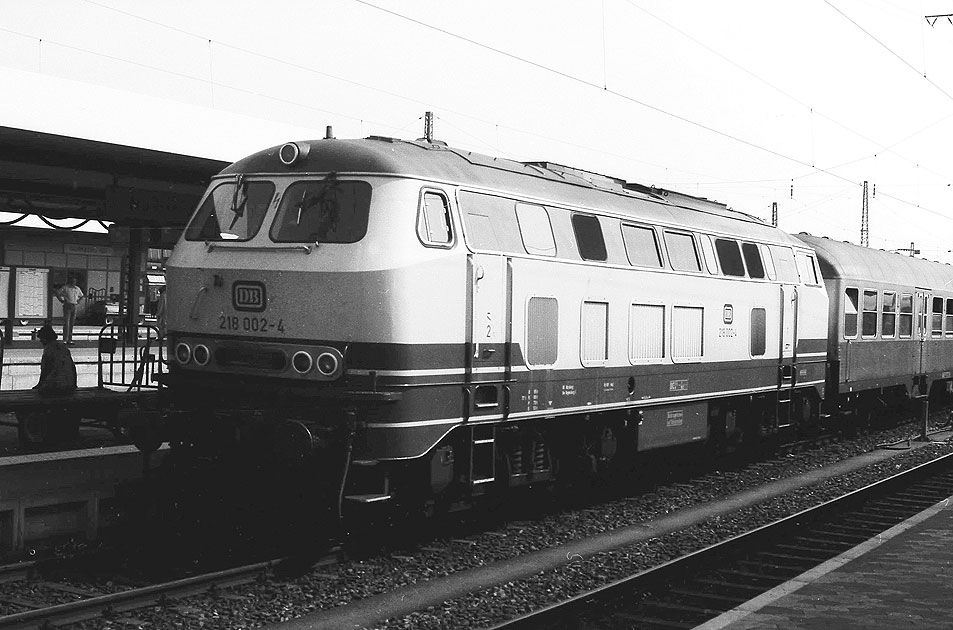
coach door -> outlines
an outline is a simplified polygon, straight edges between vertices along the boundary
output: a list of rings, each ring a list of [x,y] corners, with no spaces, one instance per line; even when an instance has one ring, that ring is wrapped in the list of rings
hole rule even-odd
[[[780,289],[780,328],[779,351],[778,380],[778,417],[779,427],[790,426],[792,417],[793,391],[796,382],[796,356],[798,301],[798,291],[795,285],[781,285]]]
[[[917,358],[916,363],[918,376],[924,374],[926,370],[926,342],[930,335],[929,323],[930,313],[930,295],[927,290],[918,289],[916,293],[916,323],[915,338],[917,342]]]
[[[469,414],[506,414],[504,383],[509,379],[511,335],[511,315],[510,310],[511,276],[509,259],[505,256],[493,254],[470,254],[468,258],[469,288],[468,341],[467,345],[466,378],[472,398],[468,410]]]

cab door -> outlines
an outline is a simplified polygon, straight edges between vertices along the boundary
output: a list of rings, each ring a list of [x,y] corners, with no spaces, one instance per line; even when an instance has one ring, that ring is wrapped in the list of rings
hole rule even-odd
[[[471,400],[469,414],[506,413],[504,384],[509,379],[511,336],[511,265],[508,257],[498,254],[472,253],[468,255],[469,299],[467,334],[466,380],[469,386]]]
[[[784,428],[791,425],[793,417],[793,393],[796,383],[796,356],[797,334],[798,304],[798,291],[795,285],[781,284],[780,289],[780,321],[778,379],[778,408],[777,412],[779,428]]]

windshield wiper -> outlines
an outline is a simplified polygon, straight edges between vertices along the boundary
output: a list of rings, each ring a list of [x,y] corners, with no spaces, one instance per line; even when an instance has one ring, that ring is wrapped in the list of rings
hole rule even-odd
[[[229,226],[229,232],[233,228],[239,219],[243,217],[248,198],[247,191],[247,184],[243,174],[236,175],[236,184],[231,206],[231,210],[234,216]]]

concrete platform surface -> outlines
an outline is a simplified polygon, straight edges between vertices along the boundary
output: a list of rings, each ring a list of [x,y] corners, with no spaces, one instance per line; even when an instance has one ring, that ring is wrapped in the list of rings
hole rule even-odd
[[[928,509],[874,538],[742,605],[700,626],[695,630],[894,630],[904,628],[924,630],[953,628],[953,613],[949,608],[953,592],[953,502],[950,498]]]

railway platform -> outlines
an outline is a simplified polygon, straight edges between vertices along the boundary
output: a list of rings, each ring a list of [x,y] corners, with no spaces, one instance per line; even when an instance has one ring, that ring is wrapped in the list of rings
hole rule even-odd
[[[892,630],[899,628],[946,629],[951,627],[949,605],[953,581],[953,502],[945,500],[872,539],[744,604],[700,626],[696,630]]]

